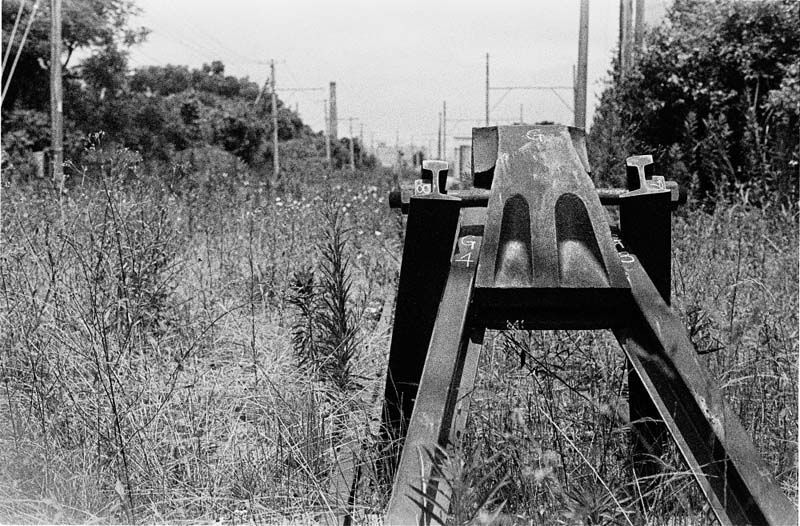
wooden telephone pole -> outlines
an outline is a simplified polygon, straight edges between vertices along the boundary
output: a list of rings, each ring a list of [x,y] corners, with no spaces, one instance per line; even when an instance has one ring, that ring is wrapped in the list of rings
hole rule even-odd
[[[354,117],[349,117],[349,132],[350,154],[350,164],[351,172],[355,172],[355,159],[354,146],[353,127],[353,123]]]
[[[578,66],[577,66],[575,91],[574,96],[574,127],[586,129],[587,84],[588,44],[589,14],[589,0],[581,0],[579,30]]]
[[[278,180],[280,168],[279,161],[278,130],[278,112],[277,103],[276,84],[274,60],[270,60],[270,76],[271,98],[272,113],[273,135],[273,176],[276,182]]]
[[[338,116],[337,111],[336,88],[336,82],[330,82],[329,89],[329,109],[330,137],[334,140],[338,140]]]
[[[62,24],[61,20],[62,0],[51,0],[51,49],[50,72],[51,109],[52,157],[54,181],[59,185],[60,195],[59,200],[63,192],[64,183],[63,164],[63,104],[62,81],[61,50],[61,30]]]
[[[442,114],[440,111],[438,114],[438,121],[437,144],[437,159],[441,159],[442,155]]]
[[[330,117],[328,111],[328,102],[327,98],[324,102],[324,108],[325,130],[324,136],[325,140],[326,165],[329,169],[331,166],[331,156],[330,133]]]
[[[485,126],[489,126],[490,113],[490,109],[489,105],[490,97],[489,93],[490,91],[489,68],[489,53],[486,53],[486,60],[485,87]]]
[[[278,126],[278,117],[277,94],[275,61],[270,59],[270,73],[268,81],[270,87],[270,91],[272,111],[272,126],[273,130],[272,134],[273,144],[273,177],[276,182],[279,179],[280,169]],[[311,87],[291,87],[280,89],[284,92],[296,92],[323,91],[323,88]],[[261,95],[261,91],[256,99],[255,104],[258,105]],[[299,106],[296,102],[295,113],[299,113]],[[329,138],[326,142],[326,148],[329,148]],[[330,162],[330,154],[327,155]],[[266,82],[264,89],[266,91]]]
[[[634,48],[636,52],[640,52],[642,50],[644,33],[644,9],[645,0],[636,0],[635,5],[634,28]]]
[[[633,42],[632,30],[633,0],[620,0],[620,19],[619,42],[619,70],[621,79],[626,77],[632,65],[632,40]]]
[[[447,128],[447,108],[446,101],[443,101],[442,120],[442,131],[441,138],[442,148],[441,155],[442,155],[441,159],[444,160],[447,154],[446,140]]]
[[[364,128],[363,123],[360,124],[359,137],[359,143],[360,147],[359,154],[359,164],[361,164],[363,160],[364,140],[363,141]]]

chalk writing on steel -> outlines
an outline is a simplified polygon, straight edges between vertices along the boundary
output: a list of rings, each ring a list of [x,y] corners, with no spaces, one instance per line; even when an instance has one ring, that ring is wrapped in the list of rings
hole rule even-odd
[[[526,136],[529,140],[534,141],[540,143],[544,142],[544,136],[540,131],[536,130],[529,130],[526,134]]]
[[[455,265],[458,263],[463,263],[465,268],[470,268],[470,266],[477,263],[477,254],[480,248],[480,237],[470,235],[459,238],[458,246],[454,255],[452,263]]]
[[[422,179],[418,179],[414,181],[414,195],[423,195],[430,194],[432,190],[432,185],[426,182]]]

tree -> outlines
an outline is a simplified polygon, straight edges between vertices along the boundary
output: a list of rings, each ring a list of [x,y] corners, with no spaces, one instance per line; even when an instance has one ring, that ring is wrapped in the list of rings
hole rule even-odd
[[[143,28],[131,28],[127,26],[129,18],[137,12],[134,2],[130,0],[64,0],[62,10],[62,38],[64,55],[62,63],[66,72],[74,52],[78,50],[87,50],[97,57],[103,57],[106,65],[120,60],[124,48],[141,41],[146,37],[147,30]],[[3,104],[5,111],[17,108],[44,110],[49,107],[50,17],[50,2],[42,1],[22,52],[5,100]],[[21,0],[5,0],[2,4],[2,36],[4,50],[10,45],[9,38]],[[33,4],[28,1],[23,20],[27,20]],[[98,59],[93,70],[96,76],[102,64]],[[15,54],[20,39],[18,30],[13,49]],[[75,78],[67,74],[67,81]],[[107,81],[107,76],[97,77]],[[8,79],[4,76],[4,85]]]
[[[794,0],[768,0],[757,2],[734,0],[676,0],[663,26],[648,32],[644,51],[637,56],[635,69],[622,80],[615,65],[613,83],[603,94],[590,135],[590,143],[598,176],[613,180],[615,172],[621,172],[622,157],[635,153],[654,153],[660,166],[671,176],[693,185],[697,196],[705,200],[742,183],[796,200],[798,164],[798,105],[786,103],[796,94],[800,56],[800,13]]]
[[[217,60],[192,70],[185,66],[176,65],[144,67],[128,75],[128,46],[141,42],[148,35],[145,28],[128,28],[129,18],[137,12],[133,0],[63,0],[63,34],[65,158],[79,163],[84,144],[83,137],[95,132],[103,132],[104,144],[114,144],[136,150],[148,158],[168,160],[178,151],[211,145],[219,146],[252,165],[271,163],[272,110],[270,97],[263,97],[256,106],[260,86],[248,79],[226,75],[224,63]],[[50,9],[45,0],[33,24],[3,105],[3,151],[13,156],[16,165],[24,166],[32,150],[45,149],[51,140],[47,116],[49,112]],[[278,137],[282,142],[305,137],[311,133],[298,116],[278,100]],[[3,3],[3,39],[6,46],[21,0],[9,0]],[[70,61],[76,50],[82,50],[83,61],[69,67]]]

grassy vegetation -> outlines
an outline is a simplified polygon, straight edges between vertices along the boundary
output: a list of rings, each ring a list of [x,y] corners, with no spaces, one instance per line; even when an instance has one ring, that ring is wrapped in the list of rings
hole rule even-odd
[[[119,151],[103,155],[73,186],[61,206],[52,189],[42,182],[4,187],[0,252],[0,376],[0,522],[202,522],[309,523],[332,507],[328,489],[335,449],[375,435],[384,381],[392,304],[402,246],[402,221],[386,204],[389,177],[378,173],[305,173],[274,189],[259,177],[226,174],[223,169],[144,171],[136,154]],[[631,473],[627,447],[626,379],[623,356],[610,334],[570,331],[548,332],[507,331],[487,335],[464,443],[449,453],[453,482],[463,481],[462,516],[481,515],[474,507],[496,488],[492,503],[506,502],[496,522],[510,524],[657,523],[665,514],[691,525],[706,517],[702,501],[674,451],[665,458],[665,478],[645,499]],[[787,494],[797,500],[798,229],[796,211],[749,204],[744,196],[734,196],[711,212],[687,211],[674,220],[674,302],[704,360]],[[369,469],[359,500],[362,521],[381,512],[389,488],[372,483]]]

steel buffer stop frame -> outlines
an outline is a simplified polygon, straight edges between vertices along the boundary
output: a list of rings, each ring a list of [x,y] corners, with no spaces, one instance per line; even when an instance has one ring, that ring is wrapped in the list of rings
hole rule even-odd
[[[633,451],[637,472],[644,475],[659,469],[647,460],[671,436],[721,524],[796,524],[798,512],[771,479],[749,436],[707,376],[681,322],[670,308],[671,212],[685,197],[674,184],[652,174],[651,156],[630,157],[626,163],[627,191],[597,190],[591,180],[583,130],[560,125],[473,128],[473,190],[445,193],[446,163],[427,160],[423,166],[423,194],[408,196],[395,192],[389,200],[408,214],[383,407],[383,428],[387,441],[403,446],[395,452],[394,485],[384,524],[426,524],[434,502],[447,506],[449,494],[431,478],[432,467],[421,450],[434,451],[456,441],[466,421],[484,330],[507,328],[510,321],[525,329],[612,329],[628,360],[631,417],[634,427]],[[603,204],[619,206],[620,227],[610,227]]]

